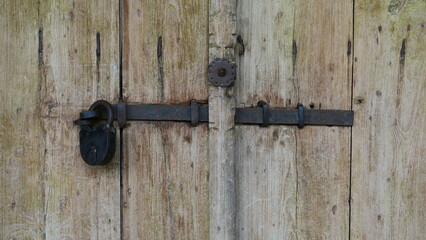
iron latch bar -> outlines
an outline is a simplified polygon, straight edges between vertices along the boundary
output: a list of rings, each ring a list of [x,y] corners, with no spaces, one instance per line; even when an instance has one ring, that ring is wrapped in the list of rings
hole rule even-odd
[[[208,122],[208,106],[203,106],[197,105],[198,111],[198,115],[196,112],[192,111],[191,106],[179,105],[167,105],[145,104],[141,104],[137,105],[127,105],[127,120],[130,121],[174,121],[191,122],[191,115],[194,119],[198,117],[198,122]]]
[[[80,152],[85,162],[91,165],[102,165],[108,163],[113,157],[115,150],[115,129],[111,121],[116,120],[120,129],[125,128],[127,121],[165,121],[188,122],[193,126],[203,123],[209,122],[209,109],[207,104],[199,104],[193,99],[189,105],[136,104],[127,104],[121,100],[117,104],[113,105],[103,100],[98,100],[86,111],[80,112],[80,118],[73,123],[81,126],[80,133]],[[270,108],[266,102],[260,101],[257,107],[239,108],[235,108],[235,124],[246,124],[259,125],[262,127],[266,127],[270,125],[297,125],[300,129],[306,125],[351,126],[353,125],[354,112],[350,110],[331,110],[305,109],[303,105],[299,104],[296,109]],[[224,58],[217,58],[211,62],[208,68],[208,81],[215,86],[225,88],[233,85],[236,78],[236,64]],[[105,124],[100,123],[101,120],[107,120]]]
[[[236,108],[235,119],[236,124],[260,125],[264,127],[271,125],[297,125],[300,129],[307,125],[343,126],[353,126],[354,111],[348,110],[336,110],[306,109],[300,104],[297,109],[269,108],[267,104],[263,102],[259,107]],[[164,121],[189,122],[194,126],[200,123],[206,123],[209,121],[208,110],[208,105],[202,105],[198,104],[193,100],[190,105],[173,105],[151,104],[126,104],[124,113],[126,121]],[[114,119],[118,119],[120,115],[116,104],[113,104]],[[106,119],[106,115],[101,112],[101,119]]]
[[[114,105],[102,100],[94,102],[88,111],[84,111],[80,113],[80,118],[73,123],[81,126],[80,133],[80,152],[84,161],[90,165],[103,165],[111,161],[115,151],[115,129],[112,123],[116,119],[121,129],[125,127],[127,121],[165,121],[188,122],[193,126],[203,123],[209,122],[209,112],[208,105],[200,105],[193,99],[189,106],[179,105],[134,104],[127,104],[121,101]],[[254,124],[263,127],[282,124],[289,125],[297,125],[300,129],[307,125],[348,126],[352,126],[354,113],[349,110],[323,110],[305,109],[302,105],[298,105],[297,109],[289,109],[269,108],[268,104],[262,101],[255,108],[236,108],[235,115],[235,124]],[[107,124],[99,124],[99,120],[107,120]]]
[[[303,129],[303,125],[315,125],[338,126],[353,126],[353,111],[347,110],[324,110],[304,109],[304,121],[299,121],[299,109],[269,109],[269,117],[267,117],[267,122],[264,121],[264,112],[262,108],[258,107],[256,108],[237,108],[235,115],[235,123],[245,124],[272,125],[298,125],[302,123],[299,127]]]

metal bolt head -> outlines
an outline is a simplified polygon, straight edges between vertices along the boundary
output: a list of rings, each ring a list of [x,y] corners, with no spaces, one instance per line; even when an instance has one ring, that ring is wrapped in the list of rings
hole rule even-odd
[[[236,77],[236,65],[225,58],[217,58],[211,62],[208,69],[208,79],[213,85],[221,87],[227,87],[233,85],[235,81]]]
[[[222,68],[218,69],[218,76],[222,77],[226,76],[226,72],[227,72],[225,68]]]

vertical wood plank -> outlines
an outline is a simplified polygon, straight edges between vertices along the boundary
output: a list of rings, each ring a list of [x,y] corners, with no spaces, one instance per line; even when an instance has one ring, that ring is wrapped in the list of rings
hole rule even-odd
[[[118,3],[98,3],[90,1],[40,1],[40,41],[43,47],[40,53],[41,65],[40,112],[46,137],[46,148],[41,150],[45,155],[44,163],[45,199],[44,206],[46,226],[46,239],[118,239],[120,231],[118,150],[113,162],[105,166],[99,167],[92,167],[84,163],[79,153],[79,127],[73,125],[73,120],[79,117],[79,112],[88,108],[95,100],[104,99],[112,102],[117,101],[119,68],[118,61]]]
[[[296,185],[297,179],[295,158],[296,148],[296,138],[294,128],[286,126],[272,126],[264,129],[258,126],[236,126],[235,133],[236,144],[237,202],[238,207],[237,218],[237,239],[297,239],[296,216]],[[291,1],[238,1],[237,19],[238,34],[243,40],[245,47],[244,55],[238,57],[238,80],[235,88],[236,94],[236,102],[238,107],[251,107],[256,106],[258,101],[266,101],[272,107],[294,106],[297,101],[293,76],[293,50],[294,18],[295,4]]]
[[[124,130],[124,206],[123,213],[124,239],[208,239],[209,233],[208,169],[207,142],[208,129],[206,125],[191,127],[187,123],[143,122],[141,123],[131,123],[131,127]],[[145,103],[188,104],[191,99],[205,102],[207,98],[207,89],[206,80],[208,60],[208,0],[198,1],[181,0],[175,1],[163,0],[161,1],[123,1],[123,10],[124,37],[123,45],[124,94],[128,102]]]
[[[426,58],[426,1],[372,1],[357,0],[355,6],[355,45],[354,78],[354,95],[355,125],[353,129],[353,154],[352,197],[353,201],[351,239],[423,239],[426,234],[426,164],[425,160],[426,152],[425,144],[426,120],[425,104],[426,98],[426,71],[424,65]]]
[[[353,1],[324,1],[301,1],[296,9],[295,32],[294,38],[297,51],[295,67],[295,78],[298,88],[298,101],[308,108],[333,109],[351,109],[352,67]],[[349,239],[349,209],[350,159],[350,127],[319,127],[311,126],[297,132],[297,150],[296,159],[298,179],[297,184],[297,217],[298,237],[304,239]]]
[[[209,170],[210,176],[209,180],[210,210],[210,239],[236,239],[236,182],[235,173],[234,122],[235,110],[234,87],[225,87],[225,88],[209,85],[209,133],[208,144],[210,165]],[[216,1],[210,1],[209,16],[209,60],[211,61],[217,58],[227,58],[231,61],[235,61],[234,52],[236,25],[236,0],[222,0]]]
[[[348,239],[349,195],[350,129],[334,127],[306,127],[302,130],[298,130],[294,127],[276,126],[264,129],[256,127],[242,126],[236,128],[238,191],[238,235],[240,239]],[[255,106],[259,100],[267,101],[271,107],[296,107],[297,103],[302,103],[307,107],[327,109],[350,109],[351,79],[351,47],[349,43],[352,38],[352,1],[286,1],[282,2],[268,1],[260,3],[255,1],[242,1],[238,7],[238,34],[241,34],[246,46],[246,53],[239,58],[239,73],[242,79],[237,86],[237,106]]]
[[[99,6],[91,2],[41,1],[31,3],[27,1],[4,1],[1,8],[2,30],[1,44],[6,47],[1,62],[2,103],[1,134],[1,175],[2,189],[0,202],[2,207],[1,232],[1,239],[114,239],[119,237],[119,180],[117,161],[103,168],[88,167],[81,159],[78,146],[78,129],[71,120],[78,118],[78,112],[88,107],[97,98],[113,100],[118,91],[118,33],[117,29],[118,5]]]
[[[40,110],[39,86],[41,84],[38,71],[38,28],[37,3],[23,0],[24,1],[1,1],[0,6],[0,44],[1,48],[0,61],[0,149],[0,239],[44,239],[44,213],[43,178],[45,137]]]

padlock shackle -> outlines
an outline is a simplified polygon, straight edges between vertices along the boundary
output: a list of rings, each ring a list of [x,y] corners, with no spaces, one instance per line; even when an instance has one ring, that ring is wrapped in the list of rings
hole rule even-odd
[[[113,110],[112,105],[108,102],[104,100],[99,100],[95,102],[90,106],[89,111],[94,111],[99,107],[103,107],[107,112],[107,127],[108,127],[112,126],[113,122]]]

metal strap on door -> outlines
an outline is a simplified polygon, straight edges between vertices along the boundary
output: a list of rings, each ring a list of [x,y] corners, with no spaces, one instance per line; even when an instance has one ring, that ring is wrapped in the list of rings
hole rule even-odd
[[[88,111],[80,112],[80,118],[73,123],[81,126],[80,135],[80,150],[83,160],[90,165],[103,165],[108,163],[112,159],[115,152],[115,129],[112,123],[115,119],[121,129],[126,126],[127,121],[164,121],[187,122],[196,127],[200,123],[205,123],[209,122],[208,110],[208,104],[200,104],[193,100],[187,105],[136,104],[127,104],[121,101],[114,105],[102,100],[94,102]],[[354,111],[348,110],[328,110],[306,109],[303,105],[299,104],[296,109],[270,108],[266,102],[260,101],[257,107],[247,108],[236,108],[235,113],[235,124],[247,124],[258,125],[262,127],[266,127],[270,125],[297,125],[300,129],[307,125],[344,126],[353,126]],[[208,80],[214,85],[220,87],[226,87],[234,85],[236,77],[236,65],[227,59],[217,59],[209,63]],[[107,123],[101,124],[106,119]]]

